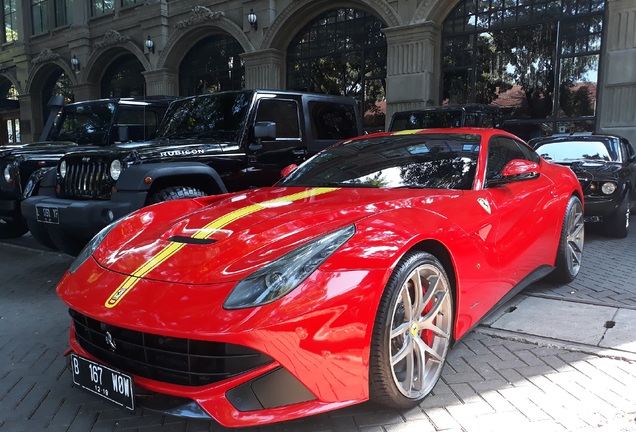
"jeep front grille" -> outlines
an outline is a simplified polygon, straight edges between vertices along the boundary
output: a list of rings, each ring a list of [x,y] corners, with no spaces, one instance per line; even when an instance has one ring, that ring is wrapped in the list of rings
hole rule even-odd
[[[102,161],[82,162],[67,161],[67,173],[65,177],[61,182],[62,192],[65,197],[85,199],[109,199],[111,192],[110,178],[108,172],[108,164]]]
[[[186,386],[201,386],[217,382],[272,362],[270,357],[255,350],[239,345],[164,336],[130,330],[99,322],[73,310],[68,310],[73,319],[75,335],[82,348],[102,362],[128,373],[158,381]],[[115,349],[106,342],[106,332],[110,333]]]

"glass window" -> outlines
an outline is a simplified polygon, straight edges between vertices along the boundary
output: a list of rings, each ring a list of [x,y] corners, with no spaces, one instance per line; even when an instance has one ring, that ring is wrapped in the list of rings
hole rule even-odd
[[[155,137],[159,120],[156,112],[149,110],[122,108],[119,112],[117,123],[117,126],[126,126],[127,132],[127,137],[128,141],[137,142],[152,139]],[[117,133],[117,131],[112,132]]]
[[[310,102],[308,107],[310,116],[312,120],[311,122],[314,128],[314,138],[322,140],[339,140],[354,137],[358,135],[358,131],[356,119],[355,107],[351,105],[346,105],[333,103],[315,102]]]
[[[91,16],[100,16],[114,11],[114,0],[91,0],[90,7],[91,5]]]
[[[291,41],[287,50],[287,89],[328,94],[338,94],[355,97],[363,106],[365,130],[383,129],[385,118],[386,64],[387,46],[385,36],[381,29],[385,26],[377,17],[360,10],[348,8],[330,10],[317,17],[303,28]]]
[[[298,104],[292,100],[260,100],[258,106],[256,118],[256,122],[272,122],[276,123],[276,135],[277,139],[293,138],[295,139],[300,138],[299,113]]]
[[[4,42],[13,42],[17,41],[18,37],[17,29],[18,27],[18,18],[16,5],[18,0],[3,0],[3,23],[5,31],[4,32]]]
[[[523,144],[519,143],[512,139],[507,137],[495,137],[490,140],[488,151],[488,156],[486,170],[486,180],[494,180],[501,179],[503,168],[511,161],[515,159],[527,160],[538,163],[540,158],[529,148]]]
[[[31,4],[32,14],[33,34],[39,34],[44,33],[49,31],[48,19],[49,7],[49,0],[32,0],[32,6]]]
[[[560,124],[568,123],[594,130],[597,87],[603,26],[604,1],[600,0],[462,0],[449,14],[443,26],[442,51],[441,97],[444,104],[456,104],[472,102],[496,105],[505,110],[510,125],[514,125],[516,133],[529,130],[526,140],[536,133],[546,134],[557,133]]]
[[[121,0],[121,7],[125,7],[132,6],[138,3],[138,1],[136,0]]]
[[[240,43],[230,36],[222,35],[214,35],[199,42],[186,54],[179,68],[179,90],[181,96],[187,96],[231,90],[240,90],[244,88],[245,82],[245,69],[243,60],[240,56],[244,51]]]
[[[55,18],[55,26],[57,27],[72,24],[72,0],[54,0]]]

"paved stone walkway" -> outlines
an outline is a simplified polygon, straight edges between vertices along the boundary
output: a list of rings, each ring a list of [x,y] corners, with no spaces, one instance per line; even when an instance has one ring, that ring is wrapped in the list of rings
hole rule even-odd
[[[499,314],[467,336],[451,350],[442,378],[430,396],[418,407],[407,411],[391,410],[368,403],[300,420],[261,427],[241,429],[247,432],[297,432],[359,431],[363,432],[492,431],[596,431],[619,432],[636,431],[636,361],[625,352],[603,349],[602,344],[587,344],[515,331],[496,325],[507,311],[503,308]],[[62,355],[67,347],[69,319],[66,309],[54,292],[55,285],[72,260],[69,256],[33,249],[28,239],[0,243],[0,432],[43,431],[226,431],[215,423],[163,416],[148,412],[128,413],[73,387]],[[534,284],[513,300],[522,308],[525,299],[561,300],[565,306],[573,302],[632,311],[636,305],[636,229],[625,240],[611,240],[592,233],[586,239],[584,266],[578,278],[569,285],[559,287],[546,283]],[[535,311],[539,319],[557,328],[569,317]]]

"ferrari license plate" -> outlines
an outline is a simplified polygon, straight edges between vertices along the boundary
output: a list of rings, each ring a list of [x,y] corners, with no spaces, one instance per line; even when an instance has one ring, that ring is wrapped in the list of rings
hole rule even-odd
[[[36,206],[36,220],[39,222],[55,224],[59,224],[59,213],[58,208],[54,207]]]
[[[71,354],[71,367],[73,383],[114,403],[130,410],[134,410],[133,378],[130,376],[93,361],[79,356],[75,354]]]

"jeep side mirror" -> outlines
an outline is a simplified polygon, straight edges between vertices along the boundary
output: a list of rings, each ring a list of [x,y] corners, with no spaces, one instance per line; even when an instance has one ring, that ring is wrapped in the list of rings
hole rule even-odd
[[[128,126],[126,125],[118,125],[117,128],[117,141],[120,142],[128,142],[129,140],[129,133]]]
[[[249,150],[253,152],[261,151],[263,147],[262,142],[263,139],[270,140],[276,139],[276,122],[256,122],[253,129],[254,136],[258,142],[249,144]]]

